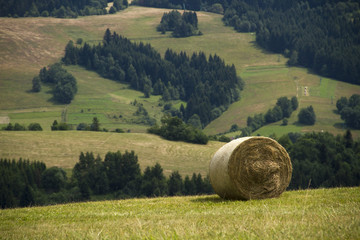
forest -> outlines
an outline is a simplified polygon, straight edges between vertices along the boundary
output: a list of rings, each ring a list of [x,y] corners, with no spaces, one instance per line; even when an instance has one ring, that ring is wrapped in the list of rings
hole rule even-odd
[[[198,0],[194,1],[186,0],[134,0],[133,4],[145,6],[211,11],[220,13],[224,12],[223,20],[226,25],[233,26],[238,32],[256,32],[256,40],[257,44],[267,50],[284,55],[289,58],[288,64],[294,66],[305,66],[320,75],[355,84],[360,84],[360,6],[358,0],[273,0]]]
[[[79,16],[94,15],[99,15],[108,14],[106,9],[108,1],[106,0],[49,0],[0,0],[0,17],[44,17],[71,18],[75,18]],[[121,3],[121,9],[119,6],[118,10],[125,9],[128,5],[127,0],[123,0]]]
[[[164,58],[149,44],[139,43],[133,43],[126,38],[117,34],[116,32],[112,33],[108,28],[104,35],[102,44],[92,46],[85,42],[82,46],[75,46],[71,40],[67,45],[65,51],[65,55],[62,60],[64,64],[77,64],[97,72],[102,76],[116,81],[129,83],[132,88],[143,92],[145,97],[152,95],[161,95],[163,100],[166,102],[170,100],[182,100],[186,102],[186,107],[183,106],[178,113],[179,117],[186,122],[195,114],[199,116],[203,128],[214,119],[220,116],[223,111],[225,111],[230,104],[239,99],[241,90],[244,84],[242,79],[237,76],[236,70],[234,65],[228,65],[217,55],[211,55],[207,58],[203,52],[193,53],[190,58],[185,52],[177,53],[169,49],[166,52]]]
[[[239,32],[256,32],[256,42],[262,47],[273,52],[282,53],[289,58],[288,65],[298,65],[306,67],[321,75],[343,81],[355,84],[360,84],[360,24],[359,1],[349,1],[315,0],[301,1],[297,0],[285,1],[279,0],[267,1],[233,0],[225,10],[223,19],[226,24],[232,26]]]

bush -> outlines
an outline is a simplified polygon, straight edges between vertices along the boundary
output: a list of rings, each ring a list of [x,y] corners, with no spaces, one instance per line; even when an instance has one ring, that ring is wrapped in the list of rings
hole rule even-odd
[[[309,107],[301,109],[298,115],[298,119],[299,123],[301,123],[307,125],[314,125],[316,120],[316,116],[314,110],[312,106],[309,106]]]
[[[31,123],[30,125],[29,123],[28,130],[31,131],[41,131],[43,130],[40,124],[38,123]]]
[[[80,123],[79,125],[78,123],[77,130],[82,131],[86,131],[90,130],[90,128],[88,124],[84,123]]]

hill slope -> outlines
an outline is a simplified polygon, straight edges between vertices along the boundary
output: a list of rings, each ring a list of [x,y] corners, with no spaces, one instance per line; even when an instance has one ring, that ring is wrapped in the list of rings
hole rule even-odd
[[[336,134],[343,132],[342,119],[334,112],[336,100],[342,96],[349,96],[355,93],[360,93],[360,86],[356,86],[338,82],[311,74],[302,68],[286,67],[286,59],[279,55],[266,52],[256,46],[254,42],[255,34],[236,33],[231,27],[225,27],[221,20],[221,15],[210,13],[198,12],[199,28],[204,35],[182,39],[171,38],[169,34],[163,35],[156,31],[156,26],[159,22],[163,13],[170,10],[138,7],[131,7],[124,11],[113,15],[85,17],[74,19],[30,18],[22,19],[0,18],[0,25],[1,41],[0,80],[1,89],[0,102],[0,115],[5,116],[25,112],[51,112],[53,119],[55,114],[59,118],[66,107],[62,105],[55,105],[50,101],[51,95],[46,88],[39,94],[30,93],[32,77],[38,72],[40,68],[61,59],[67,40],[81,38],[85,41],[96,43],[101,40],[105,29],[108,28],[134,41],[141,41],[148,42],[161,53],[165,52],[168,47],[178,51],[203,51],[207,54],[217,53],[228,64],[234,63],[241,77],[245,80],[246,84],[241,100],[232,104],[224,114],[206,127],[206,133],[211,134],[227,131],[234,122],[241,127],[245,127],[247,117],[257,113],[265,113],[269,108],[274,106],[276,99],[282,96],[298,96],[300,104],[299,108],[313,105],[318,117],[317,123],[310,127],[296,125],[296,111],[289,120],[289,125],[281,128],[279,123],[260,129],[258,133],[266,135],[276,132],[282,134],[291,131],[329,131]],[[86,78],[80,80],[79,93],[76,97],[87,101],[86,96],[82,95],[82,87],[86,86]],[[21,116],[12,115],[9,120],[25,119]],[[74,108],[79,109],[84,108],[81,103]],[[304,94],[305,86],[309,90],[309,94]],[[137,127],[137,131],[144,131],[144,127]],[[353,134],[358,137],[359,130]],[[90,116],[86,121],[92,121]],[[126,124],[123,128],[130,128]],[[156,107],[156,102],[151,105]],[[106,117],[103,112],[98,112]],[[95,88],[101,84],[92,86]],[[116,127],[110,123],[110,127]]]
[[[1,158],[17,159],[21,157],[26,159],[42,161],[49,167],[54,166],[70,169],[74,167],[75,163],[79,161],[80,152],[93,152],[95,156],[99,154],[103,158],[108,151],[115,152],[119,150],[122,152],[134,150],[139,158],[139,164],[143,170],[148,166],[153,166],[157,161],[164,169],[164,174],[169,175],[173,170],[178,170],[182,176],[191,175],[195,172],[206,176],[208,172],[208,167],[213,154],[225,143],[215,142],[210,142],[206,145],[200,145],[181,142],[168,141],[154,135],[138,133],[120,133],[86,132],[79,131],[35,132],[14,132],[0,131],[0,154]]]
[[[280,198],[274,199],[244,201],[225,201],[216,196],[179,197],[146,199],[135,199],[115,201],[78,203],[53,206],[0,210],[0,239],[18,239],[22,238],[33,239],[126,239],[254,239],[357,239],[360,234],[360,188],[344,188],[309,190],[285,192]]]

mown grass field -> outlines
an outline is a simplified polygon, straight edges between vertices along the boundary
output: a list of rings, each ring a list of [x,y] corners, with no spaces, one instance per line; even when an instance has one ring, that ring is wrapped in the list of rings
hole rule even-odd
[[[178,170],[182,176],[200,173],[205,177],[208,173],[208,169],[210,161],[213,155],[224,143],[216,142],[210,142],[206,145],[202,145],[190,144],[182,142],[167,141],[155,135],[138,133],[113,133],[72,131],[40,132],[14,132],[0,131],[0,158],[17,159],[22,158],[41,161],[46,163],[47,167],[58,166],[67,169],[72,169],[79,160],[79,156],[81,152],[93,152],[96,157],[99,154],[103,160],[105,155],[109,151],[114,152],[119,151],[123,152],[133,150],[138,156],[140,165],[143,170],[148,166],[153,166],[157,161],[164,169],[165,175],[169,175],[173,171]]]
[[[34,121],[46,124],[45,129],[49,130],[49,123],[58,118],[65,109],[69,123],[89,122],[94,115],[101,119],[105,127],[130,129],[136,132],[144,132],[147,127],[132,124],[131,118],[135,109],[127,103],[135,98],[141,99],[142,94],[134,91],[125,91],[126,86],[103,79],[95,74],[76,67],[69,67],[69,70],[77,76],[79,83],[79,91],[73,103],[68,106],[54,104],[51,100],[51,95],[46,86],[40,94],[30,93],[32,77],[36,75],[41,67],[57,61],[61,58],[66,44],[70,39],[75,41],[79,38],[94,44],[100,42],[106,27],[135,41],[148,42],[162,54],[169,48],[179,51],[185,51],[190,54],[195,51],[204,51],[207,55],[216,53],[229,64],[235,64],[239,74],[245,81],[246,85],[240,101],[236,102],[220,117],[205,127],[205,133],[212,134],[227,131],[234,122],[241,127],[246,126],[246,118],[256,113],[265,112],[274,105],[280,96],[298,96],[301,108],[313,104],[318,120],[315,126],[308,127],[295,125],[297,120],[297,112],[293,113],[288,127],[279,127],[280,123],[264,127],[254,134],[271,134],[275,132],[278,136],[290,131],[329,131],[335,134],[343,133],[342,120],[334,111],[336,100],[342,96],[349,96],[355,93],[360,93],[360,87],[320,77],[309,72],[305,69],[285,66],[287,60],[282,55],[269,53],[256,46],[254,33],[236,33],[232,28],[224,26],[221,20],[222,16],[217,14],[198,12],[199,26],[204,35],[180,39],[171,38],[170,33],[163,35],[156,31],[155,27],[160,21],[162,14],[168,10],[132,6],[126,10],[114,15],[81,17],[77,19],[30,18],[17,19],[0,18],[0,69],[0,116],[9,116],[11,122],[19,121],[27,124]],[[156,98],[151,98],[149,102],[144,101],[151,116],[159,120],[161,115]],[[24,118],[24,110],[35,113],[28,119]],[[110,118],[119,114],[127,116],[123,119]],[[304,87],[309,87],[309,96],[304,96]],[[93,109],[85,114],[80,112],[85,109]],[[44,111],[52,112],[48,119]],[[359,131],[354,131],[353,136],[359,136]]]
[[[79,203],[51,206],[0,210],[0,239],[358,239],[360,234],[360,187],[356,188],[344,188],[292,191],[283,193],[279,198],[274,199],[243,201],[226,201],[216,196],[201,196],[161,198]]]

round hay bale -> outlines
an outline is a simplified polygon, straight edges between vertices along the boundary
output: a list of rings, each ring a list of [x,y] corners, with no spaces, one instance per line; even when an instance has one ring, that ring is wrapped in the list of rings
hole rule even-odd
[[[283,147],[273,139],[265,137],[244,137],[232,141],[226,144],[217,151],[210,162],[210,170],[209,172],[211,185],[216,193],[221,197],[227,199],[237,199],[241,200],[260,199],[278,197],[288,186],[290,182],[292,173],[292,166],[289,155]]]

